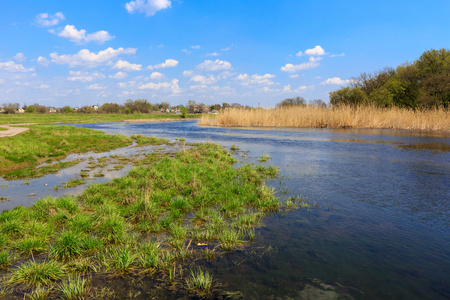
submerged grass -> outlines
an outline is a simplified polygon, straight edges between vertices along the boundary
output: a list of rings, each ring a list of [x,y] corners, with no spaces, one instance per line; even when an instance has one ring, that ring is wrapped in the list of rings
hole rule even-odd
[[[89,185],[80,196],[67,196],[60,198],[46,197],[36,202],[33,207],[20,207],[0,213],[0,241],[5,251],[0,253],[0,267],[9,268],[7,275],[9,285],[30,288],[41,286],[50,286],[53,294],[64,288],[66,292],[87,289],[84,279],[71,279],[62,284],[63,277],[87,273],[115,274],[138,270],[146,272],[168,272],[172,281],[175,275],[184,281],[180,272],[176,271],[177,261],[181,261],[192,255],[192,251],[203,257],[203,253],[199,246],[189,249],[193,241],[210,244],[214,248],[231,251],[254,239],[254,229],[264,215],[282,209],[283,205],[274,195],[274,190],[264,185],[265,180],[277,174],[278,169],[274,167],[256,167],[250,164],[234,167],[235,160],[227,150],[217,144],[199,144],[170,157],[158,157],[159,160],[148,166],[140,166],[131,170],[127,176],[115,179],[108,183]],[[205,283],[195,283],[195,278],[189,284],[191,288],[203,291],[209,290],[212,281],[206,273],[197,273],[193,277],[199,277]],[[20,255],[20,260],[11,258]]]
[[[329,108],[314,106],[294,106],[285,108],[263,109],[228,109],[222,112],[213,119],[208,115],[203,115],[199,124],[204,125],[227,126],[260,127],[281,127],[304,128],[360,128],[383,129],[397,129],[416,130],[439,131],[450,132],[450,113],[448,109],[411,110],[393,107],[391,108],[379,108],[371,105],[354,107],[344,106]]]

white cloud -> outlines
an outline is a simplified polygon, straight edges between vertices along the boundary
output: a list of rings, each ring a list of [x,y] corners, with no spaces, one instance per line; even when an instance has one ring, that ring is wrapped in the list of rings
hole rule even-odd
[[[165,76],[161,73],[157,72],[154,72],[148,77],[153,80],[156,79],[160,79],[164,77]]]
[[[237,73],[233,73],[228,71],[224,71],[220,73],[217,77],[220,81],[220,79],[225,79],[229,77],[233,76]]]
[[[234,47],[234,44],[231,44],[229,47],[221,49],[221,51],[228,51]]]
[[[82,44],[87,43],[92,41],[101,44],[114,38],[114,36],[112,36],[106,31],[99,31],[86,35],[86,30],[82,29],[83,30],[77,30],[74,25],[66,25],[63,30],[58,33],[58,36],[70,39],[69,40],[78,44]]]
[[[281,71],[292,73],[302,70],[309,69],[311,69],[319,66],[318,60],[310,60],[310,62],[307,62],[296,65],[290,64],[286,64],[285,66],[281,67]]]
[[[211,56],[215,56],[213,57],[218,56],[221,54],[217,52],[212,52],[214,53],[208,53],[205,55],[206,57]]]
[[[304,86],[299,86],[299,87],[293,90],[291,89],[291,85],[289,84],[283,87],[282,93],[301,93],[305,91],[306,90],[310,89],[314,89],[316,87],[313,85],[308,86],[302,85]]]
[[[136,84],[136,82],[134,81],[130,81],[128,82],[122,82],[118,83],[118,87],[121,88],[133,88]]]
[[[207,85],[212,84],[218,81],[217,80],[213,75],[211,75],[208,77],[201,75],[197,75],[192,77],[191,77],[190,81],[196,82],[201,84],[202,85]]]
[[[25,82],[15,81],[14,84],[20,86],[29,86],[32,85],[28,82]]]
[[[89,82],[93,82],[92,81],[105,78],[105,75],[101,74],[103,73],[95,72],[91,73],[78,71],[69,71],[69,75],[67,78],[67,80],[72,81]]]
[[[127,61],[120,60],[116,62],[116,64],[111,68],[130,72],[131,71],[137,71],[142,70],[142,65],[138,64],[134,64],[130,63]]]
[[[136,48],[119,48],[116,50],[110,47],[106,49],[97,53],[91,52],[87,49],[81,49],[78,53],[71,55],[59,55],[55,52],[51,53],[50,56],[52,58],[52,62],[59,64],[66,64],[70,67],[82,66],[87,68],[108,64],[112,64],[112,60],[118,56],[122,54],[136,54]]]
[[[0,78],[0,84],[4,84],[4,80]]]
[[[134,0],[136,1],[131,1],[127,3],[126,3],[125,7],[129,13],[133,13],[137,11],[143,13],[145,13],[148,18],[148,16],[152,16],[158,11],[164,9],[170,8],[171,6],[171,1],[167,0]]]
[[[186,49],[182,49],[181,51],[186,53],[187,55],[191,54],[191,51],[189,51]]]
[[[331,57],[338,57],[345,56],[345,53],[340,53],[342,54],[333,54],[329,56]]]
[[[297,74],[292,74],[294,75],[290,75],[289,78],[297,78],[300,76]]]
[[[334,78],[329,78],[319,84],[324,85],[341,85],[348,84],[353,82],[354,81],[350,79],[348,80],[343,80],[338,77],[332,77]]]
[[[45,67],[49,65],[49,62],[45,57],[39,56],[37,60],[37,62],[40,66],[44,66]]]
[[[318,45],[314,47],[315,48],[305,50],[304,52],[301,51],[296,54],[296,56],[305,56],[303,55],[310,56],[321,56],[326,54],[324,50],[321,46]]]
[[[164,82],[156,83],[150,82],[146,84],[140,86],[139,89],[147,89],[161,91],[171,92],[175,94],[177,93],[181,93],[181,90],[178,84],[178,79],[174,79],[170,82]]]
[[[193,49],[197,49],[195,50],[201,49],[201,46],[199,45],[195,45],[190,47]]]
[[[58,12],[53,15],[49,15],[48,13],[42,13],[37,15],[35,19],[36,24],[40,25],[41,26],[47,27],[56,25],[61,21],[65,19],[65,17],[62,12]]]
[[[177,60],[171,59],[166,59],[164,63],[162,63],[152,66],[148,66],[148,70],[149,68],[150,70],[164,68],[175,67],[177,66],[179,62]]]
[[[184,72],[183,70],[182,76],[185,77],[189,77],[193,75],[193,71],[191,70],[185,70]]]
[[[16,63],[12,61],[7,61],[9,62],[0,62],[0,70],[4,70],[10,72],[30,72],[34,71],[34,68],[26,68],[21,64],[16,64]]]
[[[46,89],[50,88],[50,86],[46,84],[42,84],[38,86],[35,88],[42,89]]]
[[[267,74],[261,75],[255,74],[250,76],[247,74],[239,74],[235,79],[242,85],[246,86],[251,85],[272,85],[275,83],[269,79],[276,77],[272,74]]]
[[[112,79],[125,79],[128,75],[127,73],[120,71],[118,72],[117,73],[113,75],[112,75],[107,76]]]
[[[99,84],[93,84],[85,88],[88,90],[102,90],[107,88]]]
[[[226,61],[222,61],[217,59],[217,60],[214,61],[210,60],[206,60],[202,63],[197,66],[197,69],[209,71],[227,70],[231,69],[231,65],[230,63]]]
[[[69,90],[64,90],[56,92],[55,95],[55,96],[64,97],[68,96],[70,94],[75,95],[79,95],[81,93],[80,90],[81,89],[67,89]]]
[[[26,61],[26,56],[22,53],[18,52],[20,53],[18,53],[13,57],[15,61],[19,62],[23,62]]]

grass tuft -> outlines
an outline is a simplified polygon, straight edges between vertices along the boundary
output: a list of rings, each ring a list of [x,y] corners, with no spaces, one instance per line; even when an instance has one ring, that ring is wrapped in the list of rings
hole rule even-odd
[[[26,287],[34,287],[43,285],[47,285],[64,277],[65,273],[65,268],[60,264],[56,261],[48,261],[40,263],[34,262],[29,262],[25,263],[13,272],[10,281],[9,279],[9,284],[17,286],[18,285],[22,285]]]
[[[200,268],[195,269],[190,271],[190,275],[186,282],[189,289],[193,289],[197,290],[201,292],[209,292],[211,288],[213,279],[212,275],[210,275],[208,271],[205,271]]]
[[[77,276],[73,278],[69,278],[65,281],[59,285],[59,290],[61,293],[63,299],[71,300],[82,299],[87,299],[90,293],[89,280],[85,278],[79,277],[81,276]]]

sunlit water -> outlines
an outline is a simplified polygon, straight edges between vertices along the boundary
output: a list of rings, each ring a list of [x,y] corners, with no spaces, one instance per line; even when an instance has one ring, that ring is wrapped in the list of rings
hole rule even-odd
[[[204,265],[216,278],[227,285],[227,289],[242,292],[245,299],[312,298],[332,299],[339,296],[343,299],[450,299],[450,136],[446,135],[383,130],[350,130],[312,129],[280,130],[231,129],[199,127],[193,120],[184,122],[135,124],[119,123],[87,124],[75,125],[104,131],[110,134],[140,134],[173,139],[183,137],[188,142],[216,142],[228,147],[234,144],[240,148],[238,155],[245,160],[257,163],[258,157],[265,153],[272,157],[267,163],[280,167],[282,179],[270,183],[278,192],[278,196],[302,195],[320,204],[318,208],[296,210],[284,215],[274,215],[265,219],[263,227],[258,229],[256,238],[247,250],[231,253]],[[51,175],[40,179],[40,184],[60,175]],[[2,205],[14,205],[15,201],[12,196],[10,201],[0,205],[0,209],[4,209]],[[11,186],[3,191],[12,192]]]

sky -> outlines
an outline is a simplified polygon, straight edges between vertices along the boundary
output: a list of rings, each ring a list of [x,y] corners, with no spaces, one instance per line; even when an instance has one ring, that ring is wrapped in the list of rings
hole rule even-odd
[[[238,103],[244,105],[270,107],[284,99],[300,96],[308,100],[321,99],[328,103],[330,92],[349,84],[353,78],[364,72],[372,73],[387,66],[394,67],[406,62],[414,62],[425,50],[450,48],[450,1],[446,0],[389,0],[368,1],[352,0],[160,0],[77,0],[0,0],[0,103],[38,104],[57,107],[68,105],[75,107],[108,103],[123,103],[128,99],[146,99],[153,103],[166,101],[173,105],[185,104],[190,100],[207,104]]]

